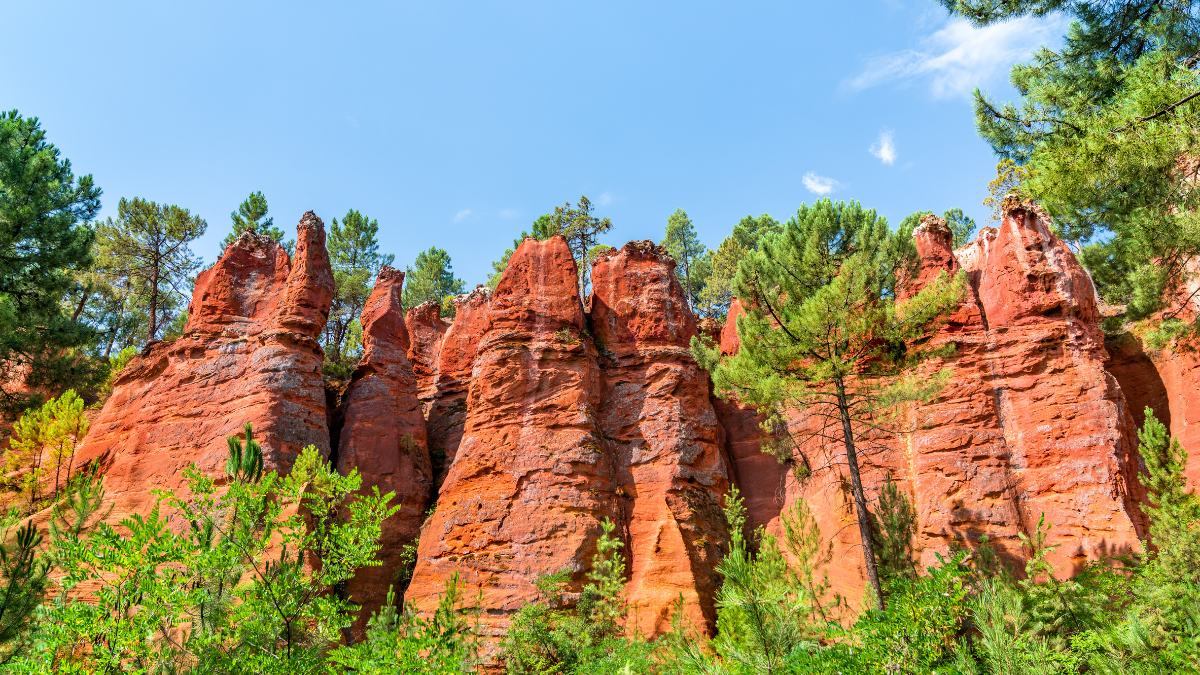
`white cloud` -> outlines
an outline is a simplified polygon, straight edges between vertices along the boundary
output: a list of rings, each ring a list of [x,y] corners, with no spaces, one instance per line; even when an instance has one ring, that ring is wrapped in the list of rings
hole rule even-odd
[[[612,202],[614,198],[611,193],[606,191],[599,196],[596,201],[597,205],[602,206],[607,206]]]
[[[840,182],[834,179],[820,176],[810,171],[803,176],[802,181],[806,188],[810,191],[818,195],[825,196],[841,186]]]
[[[885,130],[880,133],[877,141],[869,149],[870,153],[881,160],[884,164],[893,165],[898,155],[895,146],[893,136],[893,132],[889,130]]]
[[[513,209],[504,209],[499,212],[499,217],[502,219],[511,219],[517,217],[519,214],[519,212]]]
[[[909,49],[868,59],[863,73],[845,83],[851,89],[859,90],[891,82],[919,79],[927,80],[935,97],[944,98],[968,95],[974,87],[983,85],[1000,75],[1006,74],[1013,63],[1027,59],[1039,46],[1056,42],[1065,29],[1065,19],[1059,16],[1046,19],[1023,17],[1017,19],[978,28],[961,19],[952,20],[939,30],[921,39],[919,49]]]
[[[461,221],[473,212],[469,209],[465,209],[458,211],[454,218],[454,222],[456,223]]]

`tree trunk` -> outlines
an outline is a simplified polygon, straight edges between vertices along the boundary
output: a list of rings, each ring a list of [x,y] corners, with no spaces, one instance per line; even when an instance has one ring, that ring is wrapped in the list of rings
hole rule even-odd
[[[883,611],[886,607],[878,574],[874,551],[870,519],[860,475],[857,455],[854,443],[850,414],[843,383],[839,379],[836,384],[838,407],[842,423],[844,444],[851,478],[852,493],[864,552],[864,560],[869,582],[874,592],[878,608]]]
[[[154,274],[151,283],[151,290],[149,318],[149,328],[148,332],[147,343],[154,340],[157,330],[157,308],[159,290],[158,285],[158,275]]]
[[[81,294],[80,300],[72,316],[72,323],[77,322],[85,308],[87,300],[90,298],[91,292],[90,290],[84,290]]]

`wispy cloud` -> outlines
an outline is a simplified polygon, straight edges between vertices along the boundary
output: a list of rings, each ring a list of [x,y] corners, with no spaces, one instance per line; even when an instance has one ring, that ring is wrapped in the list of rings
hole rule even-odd
[[[877,140],[869,149],[870,153],[881,160],[884,164],[893,165],[898,155],[895,146],[893,136],[893,132],[889,130],[884,130],[880,134]]]
[[[820,176],[810,171],[803,176],[802,181],[805,187],[810,191],[818,195],[824,196],[841,187],[841,183],[834,179],[827,177]]]
[[[614,199],[613,195],[609,192],[606,191],[599,196],[596,200],[597,205],[602,206],[606,206],[610,204]]]
[[[519,212],[513,209],[504,209],[499,212],[499,217],[502,219],[511,219],[517,217],[519,214]]]
[[[458,211],[454,218],[454,222],[457,223],[461,221],[467,217],[471,215],[472,211],[469,209],[465,209]]]
[[[860,90],[889,82],[927,80],[934,97],[945,98],[968,95],[974,87],[983,85],[1009,70],[1011,64],[1026,59],[1039,46],[1055,42],[1064,30],[1065,19],[1058,17],[1043,19],[1024,17],[976,29],[961,18],[952,20],[939,30],[920,40],[920,48],[899,51],[868,59],[862,73],[844,84],[851,89]]]

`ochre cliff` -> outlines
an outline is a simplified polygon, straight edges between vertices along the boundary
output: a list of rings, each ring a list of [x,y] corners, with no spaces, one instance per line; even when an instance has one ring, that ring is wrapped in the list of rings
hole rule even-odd
[[[1014,563],[1026,558],[1017,533],[1032,533],[1043,513],[1052,527],[1048,543],[1058,547],[1049,559],[1068,575],[1086,560],[1137,549],[1142,531],[1132,419],[1117,381],[1108,372],[1095,295],[1089,279],[1065,245],[1050,233],[1048,218],[1032,205],[1011,206],[999,228],[985,228],[974,242],[951,252],[950,231],[940,219],[927,217],[913,234],[924,264],[908,295],[938,274],[965,272],[969,289],[933,342],[954,345],[954,354],[924,364],[930,374],[949,369],[949,379],[934,401],[913,406],[898,432],[866,442],[863,478],[871,504],[888,473],[898,480],[915,506],[918,519],[916,547],[923,566],[936,564],[936,554],[946,555],[954,543],[978,541],[985,534],[1001,556]],[[865,578],[841,449],[837,444],[802,444],[803,465],[814,469],[810,478],[787,477],[786,504],[805,499],[834,549],[829,571],[834,588],[855,604],[861,597]],[[794,438],[802,438],[805,420],[798,416],[788,427]]]
[[[227,453],[225,439],[250,421],[267,452],[267,467],[286,471],[302,446],[315,445],[345,471],[357,468],[369,487],[396,492],[401,510],[384,525],[381,567],[365,569],[344,589],[368,611],[379,606],[395,576],[403,547],[419,536],[418,557],[406,598],[428,612],[456,573],[468,598],[482,591],[484,633],[495,641],[523,605],[548,600],[534,587],[538,577],[566,570],[576,593],[585,581],[605,519],[614,523],[627,561],[629,630],[651,637],[666,631],[678,598],[691,624],[713,631],[717,564],[729,538],[721,507],[734,484],[746,500],[748,526],[780,534],[782,513],[803,499],[834,549],[828,569],[835,588],[855,605],[863,596],[862,556],[838,446],[802,442],[798,459],[785,465],[763,451],[764,441],[786,444],[802,437],[806,420],[799,414],[767,433],[758,410],[711,396],[711,383],[687,349],[694,336],[714,341],[726,355],[738,352],[737,316],[753,309],[733,300],[725,326],[698,322],[686,304],[669,255],[651,242],[634,242],[596,257],[588,313],[579,295],[576,265],[563,237],[522,241],[494,293],[484,286],[454,300],[454,320],[441,319],[438,303],[401,308],[402,272],[384,268],[363,313],[364,354],[336,409],[325,402],[319,341],[334,289],[321,223],[311,212],[300,221],[294,260],[272,239],[245,233],[197,280],[185,334],[173,342],[153,342],[122,372],[80,451],[80,460],[99,459],[119,516],[151,506],[151,487],[179,487],[187,463],[219,476]],[[900,429],[866,443],[864,479],[872,504],[886,475],[894,476],[917,508],[917,550],[923,567],[954,546],[987,538],[1013,564],[1025,559],[1018,534],[1033,532],[1042,513],[1051,524],[1052,561],[1067,575],[1091,558],[1135,549],[1144,533],[1135,431],[1148,404],[1191,451],[1189,481],[1200,483],[1200,356],[1184,343],[1153,351],[1132,334],[1104,339],[1092,283],[1068,248],[1051,234],[1048,217],[1031,204],[1009,203],[1003,222],[955,251],[946,224],[931,215],[913,232],[923,265],[900,291],[906,299],[939,274],[965,274],[966,294],[931,342],[952,349],[923,366],[929,376],[948,370],[946,385],[932,401],[905,410]]]
[[[715,628],[714,590],[720,582],[714,570],[728,539],[721,510],[730,482],[728,464],[721,448],[722,431],[709,399],[709,377],[696,363],[687,347],[698,328],[674,272],[675,264],[663,249],[647,241],[627,243],[620,251],[601,256],[593,263],[590,311],[596,343],[600,351],[603,389],[598,416],[607,454],[613,458],[614,481],[626,536],[629,577],[627,592],[634,629],[649,637],[669,631],[676,602],[680,600],[691,624],[710,631]]]
[[[581,583],[602,530],[601,521],[613,515],[610,460],[604,453],[597,417],[600,403],[600,377],[593,346],[582,334],[586,326],[576,283],[576,267],[564,238],[557,236],[544,242],[526,238],[515,252],[482,318],[485,327],[475,355],[463,438],[439,495],[437,509],[421,533],[416,570],[405,597],[425,612],[434,608],[447,580],[458,572],[469,593],[483,592],[483,634],[498,637],[521,606],[541,599],[534,583],[541,576],[567,569],[577,586]]]
[[[380,608],[400,568],[403,548],[416,539],[431,497],[433,474],[427,445],[425,423],[417,397],[416,379],[407,356],[410,347],[401,300],[404,273],[385,266],[380,272],[361,316],[364,352],[344,395],[340,413],[341,430],[336,455],[336,468],[345,475],[356,468],[363,479],[362,488],[365,493],[376,486],[381,493],[393,492],[400,510],[383,523],[379,559],[383,565],[360,569],[346,589],[352,600],[364,608],[363,617]]]
[[[115,503],[114,518],[152,506],[151,488],[182,486],[182,470],[193,461],[205,472],[221,474],[228,451],[225,438],[239,433],[248,421],[265,451],[265,468],[287,470],[303,446],[314,445],[327,454],[330,448],[322,373],[323,352],[317,339],[327,319],[333,292],[333,278],[325,245],[325,233],[322,221],[309,211],[298,224],[294,260],[272,238],[246,233],[235,240],[214,265],[197,276],[184,335],[173,342],[152,342],[118,375],[112,392],[79,451],[80,461],[98,460],[105,474],[106,489]]]

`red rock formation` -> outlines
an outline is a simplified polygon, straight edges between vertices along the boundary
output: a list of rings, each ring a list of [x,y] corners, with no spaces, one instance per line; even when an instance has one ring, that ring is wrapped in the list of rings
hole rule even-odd
[[[438,365],[442,340],[450,326],[448,322],[440,318],[441,307],[437,302],[429,301],[407,311],[404,319],[411,342],[407,356],[411,364],[417,384],[419,396],[428,396],[433,387]]]
[[[585,326],[574,261],[562,236],[545,241],[525,239],[515,252],[486,311],[486,328],[478,345],[470,387],[466,427],[458,453],[439,495],[437,509],[421,534],[416,571],[405,597],[424,611],[433,610],[448,578],[458,571],[468,592],[483,591],[482,629],[487,636],[500,636],[519,607],[540,598],[534,583],[540,576],[563,570],[572,571],[575,584],[581,583],[601,532],[601,521],[612,513],[613,499],[606,476],[610,473],[596,421],[600,399],[600,378],[593,347],[580,336]],[[443,364],[450,350],[449,334],[442,348]]]
[[[720,338],[720,346],[722,354],[728,355],[732,355],[737,353],[740,343],[740,339],[737,332],[737,317],[744,313],[740,300],[734,297],[731,301],[727,316],[726,324],[722,330]]]
[[[714,570],[728,536],[721,509],[729,486],[728,466],[721,450],[721,430],[709,399],[709,381],[687,348],[697,326],[674,272],[675,263],[663,248],[643,240],[596,258],[592,271],[591,318],[602,360],[603,394],[598,416],[609,455],[613,457],[616,485],[627,534],[628,586],[631,628],[650,638],[670,631],[671,617],[679,599],[691,624],[711,632],[715,627],[714,593],[720,582]]]
[[[936,401],[913,412],[917,430],[902,447],[921,524],[919,532],[923,563],[933,563],[935,551],[945,551],[951,538],[987,534],[1000,551],[1023,558],[1016,532],[1032,532],[1041,514],[1054,525],[1049,542],[1059,547],[1051,560],[1068,574],[1086,559],[1138,547],[1141,518],[1134,503],[1141,488],[1133,478],[1131,419],[1117,383],[1104,369],[1105,353],[1094,288],[1068,247],[1051,234],[1049,217],[1030,204],[1009,204],[1000,229],[985,229],[974,242],[956,252],[955,262],[931,254],[924,265],[953,271],[957,261],[966,272],[972,290],[937,340],[955,342],[958,354],[930,368],[951,368],[954,373]],[[944,250],[949,231],[917,230],[918,251]]]
[[[918,513],[917,545],[922,565],[930,565],[956,541],[987,535],[1000,554],[1015,563],[1025,559],[1017,534],[1033,532],[1042,513],[1053,526],[1049,540],[1058,547],[1051,559],[1065,575],[1074,572],[1084,560],[1137,547],[1142,520],[1135,504],[1140,488],[1132,476],[1132,422],[1116,380],[1104,371],[1105,354],[1091,282],[1065,245],[1050,234],[1048,217],[1030,205],[1011,205],[1000,229],[987,229],[972,243],[950,255],[950,231],[938,218],[927,218],[913,234],[924,261],[910,294],[940,273],[965,269],[971,288],[934,341],[956,345],[954,355],[925,364],[930,373],[949,368],[952,374],[934,402],[910,409],[908,432],[869,443],[863,479],[872,504],[885,474],[895,475],[911,498]],[[803,450],[814,475],[803,481],[787,476],[786,503],[806,499],[825,537],[834,543],[830,575],[836,589],[854,603],[861,597],[865,577],[840,447],[806,445]],[[794,434],[800,432],[805,421],[798,417],[789,425]]]
[[[384,266],[362,313],[364,353],[343,396],[340,440],[337,450],[337,470],[345,475],[356,468],[363,479],[363,492],[377,486],[381,493],[393,492],[400,510],[383,523],[379,558],[381,566],[361,568],[346,586],[352,600],[363,607],[357,627],[360,631],[367,618],[381,606],[400,566],[403,547],[416,539],[431,497],[432,473],[426,439],[425,421],[416,394],[416,380],[406,354],[410,348],[401,300],[404,273]]]
[[[329,442],[321,369],[323,354],[317,338],[325,323],[333,293],[333,279],[325,247],[325,234],[321,220],[309,211],[298,224],[295,260],[290,262],[284,248],[268,237],[245,233],[227,248],[221,259],[197,277],[184,335],[173,342],[152,342],[117,377],[113,392],[79,451],[80,461],[98,459],[105,471],[108,494],[115,502],[114,518],[151,507],[151,488],[181,486],[181,470],[194,461],[207,473],[219,473],[227,455],[226,437],[239,433],[243,424],[250,421],[265,452],[266,469],[287,469],[303,447],[312,444],[328,454]]]
[[[491,298],[491,289],[480,285],[470,294],[458,296],[454,300],[456,311],[455,317],[438,346],[438,357],[434,368],[432,385],[422,391],[421,397],[426,415],[430,451],[435,464],[435,487],[440,486],[453,462],[463,435],[467,409],[467,395],[478,343],[487,328],[487,311]]]
[[[1185,474],[1189,486],[1200,490],[1200,387],[1200,355],[1195,344],[1175,344],[1158,351],[1146,349],[1140,337],[1126,332],[1109,341],[1106,346],[1113,357],[1107,368],[1117,379],[1126,398],[1136,429],[1144,425],[1144,409],[1148,406],[1154,410],[1155,417],[1166,425],[1189,453]]]

